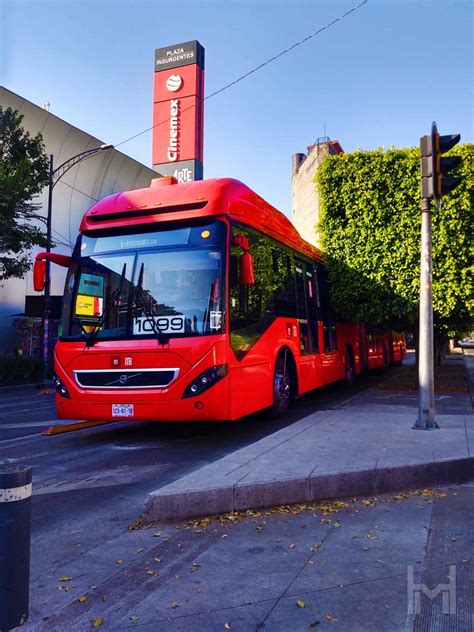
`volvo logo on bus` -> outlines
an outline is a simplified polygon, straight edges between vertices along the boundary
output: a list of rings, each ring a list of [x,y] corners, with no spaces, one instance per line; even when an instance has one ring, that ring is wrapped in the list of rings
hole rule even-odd
[[[181,76],[176,74],[174,74],[169,76],[166,82],[166,86],[169,92],[175,92],[177,91],[181,88],[183,81]]]

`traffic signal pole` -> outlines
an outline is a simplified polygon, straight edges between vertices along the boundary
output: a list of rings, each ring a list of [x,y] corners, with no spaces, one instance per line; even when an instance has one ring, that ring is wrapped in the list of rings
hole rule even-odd
[[[431,210],[430,198],[421,198],[421,248],[420,271],[419,337],[419,385],[418,418],[413,429],[434,429],[438,427],[434,419],[434,353],[432,282],[432,259]]]
[[[459,142],[460,138],[459,134],[441,136],[438,132],[436,122],[432,123],[431,135],[420,137],[421,171],[421,244],[420,267],[419,341],[419,363],[418,372],[419,384],[418,417],[413,428],[431,430],[439,427],[434,418],[434,346],[433,323],[432,266],[431,202],[435,201],[438,213],[441,213],[441,198],[452,191],[462,181],[459,176],[445,177],[450,171],[460,165],[462,159],[458,156],[440,157]]]

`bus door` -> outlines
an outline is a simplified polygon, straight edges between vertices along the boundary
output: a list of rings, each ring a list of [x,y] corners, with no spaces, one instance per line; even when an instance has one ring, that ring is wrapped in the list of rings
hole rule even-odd
[[[295,258],[295,272],[297,299],[297,308],[299,328],[301,361],[300,382],[300,391],[310,390],[320,385],[319,373],[320,374],[319,342],[316,297],[317,299],[316,287],[314,280],[314,274],[313,265]]]
[[[321,318],[320,329],[321,334],[320,337],[321,347],[322,383],[324,384],[342,379],[344,375],[344,360],[345,352],[338,349],[338,344],[336,322],[335,317],[330,305],[328,281],[326,270],[322,264],[317,264],[317,277],[319,289],[321,306],[320,314]]]

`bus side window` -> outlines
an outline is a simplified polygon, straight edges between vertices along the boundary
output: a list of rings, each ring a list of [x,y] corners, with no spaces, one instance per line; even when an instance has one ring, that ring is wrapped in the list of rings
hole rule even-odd
[[[277,244],[273,244],[272,259],[274,264],[273,271],[273,292],[274,296],[275,312],[277,316],[292,318],[297,318],[297,309],[295,289],[294,270],[294,264],[291,254]]]
[[[231,345],[238,360],[241,360],[273,322],[275,318],[272,284],[273,276],[273,269],[271,255],[271,241],[263,235],[234,225],[232,231],[233,237],[244,234],[248,239],[250,247],[249,251],[253,257],[255,281],[253,285],[243,285],[239,283],[238,261],[236,273],[232,269],[234,256],[237,260],[241,252],[240,246],[232,246],[231,255],[231,268],[229,276],[230,314],[230,331]]]
[[[321,264],[317,264],[318,283],[320,291],[321,307],[321,314],[323,322],[324,342],[324,351],[328,352],[337,350],[337,335],[334,314],[331,308],[329,294],[329,283],[326,268]]]
[[[308,308],[308,321],[311,345],[311,351],[314,353],[319,353],[318,326],[318,297],[317,293],[318,293],[317,287],[314,282],[316,277],[313,267],[313,264],[307,263],[306,266],[306,279]]]

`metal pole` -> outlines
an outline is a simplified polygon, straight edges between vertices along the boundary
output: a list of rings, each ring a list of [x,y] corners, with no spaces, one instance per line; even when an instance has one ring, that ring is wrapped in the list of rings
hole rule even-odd
[[[44,374],[44,378],[47,379],[49,366],[50,328],[50,315],[51,311],[50,288],[50,262],[46,261],[46,268],[44,294],[43,327],[43,352]],[[54,173],[53,160],[53,156],[51,153],[50,160],[48,199],[47,221],[46,225],[47,229],[46,242],[47,240],[46,251],[49,253],[51,249],[52,215],[53,178]]]
[[[419,333],[419,394],[418,417],[413,429],[434,429],[439,427],[434,419],[434,357],[433,334],[433,318],[432,295],[431,217],[430,198],[422,198],[421,211],[421,239],[420,284]]]
[[[25,623],[28,619],[29,607],[30,547],[31,533],[31,512],[32,472],[31,467],[21,466],[0,465],[0,631],[5,632]]]

